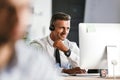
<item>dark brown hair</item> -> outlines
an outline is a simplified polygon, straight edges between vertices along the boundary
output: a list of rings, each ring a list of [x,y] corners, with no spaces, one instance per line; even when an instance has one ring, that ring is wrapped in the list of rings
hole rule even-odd
[[[8,42],[11,36],[11,33],[13,29],[15,26],[17,20],[15,7],[9,4],[11,3],[8,3],[8,0],[0,0],[0,45],[4,43]]]
[[[61,12],[58,12],[54,14],[51,19],[50,26],[54,24],[52,23],[55,22],[57,20],[71,20],[71,16],[65,13]]]

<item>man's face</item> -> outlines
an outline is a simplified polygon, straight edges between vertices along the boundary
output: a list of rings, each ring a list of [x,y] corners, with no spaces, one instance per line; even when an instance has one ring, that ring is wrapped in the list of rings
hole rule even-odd
[[[70,20],[56,20],[53,24],[55,28],[54,32],[53,30],[54,39],[57,40],[62,40],[66,39],[66,38],[68,35],[70,28]]]

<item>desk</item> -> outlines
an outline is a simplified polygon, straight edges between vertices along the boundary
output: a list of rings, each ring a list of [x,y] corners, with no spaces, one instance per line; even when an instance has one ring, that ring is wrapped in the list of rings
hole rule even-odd
[[[101,78],[97,76],[90,76],[92,77],[88,76],[90,77],[86,76],[88,77],[75,76],[66,76],[68,77],[63,77],[63,80],[114,80],[113,78],[109,79],[105,78]],[[120,80],[120,79],[115,79],[116,80]]]

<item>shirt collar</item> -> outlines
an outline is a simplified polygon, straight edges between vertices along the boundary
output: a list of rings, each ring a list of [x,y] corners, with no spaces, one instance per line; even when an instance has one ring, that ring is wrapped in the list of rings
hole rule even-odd
[[[48,41],[51,46],[53,46],[54,42],[50,37],[50,34],[48,37]]]

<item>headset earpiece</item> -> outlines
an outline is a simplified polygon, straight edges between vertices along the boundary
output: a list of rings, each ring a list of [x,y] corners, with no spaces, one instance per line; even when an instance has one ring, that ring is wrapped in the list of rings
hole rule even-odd
[[[48,28],[52,31],[56,30],[55,29],[54,25],[52,25]]]

